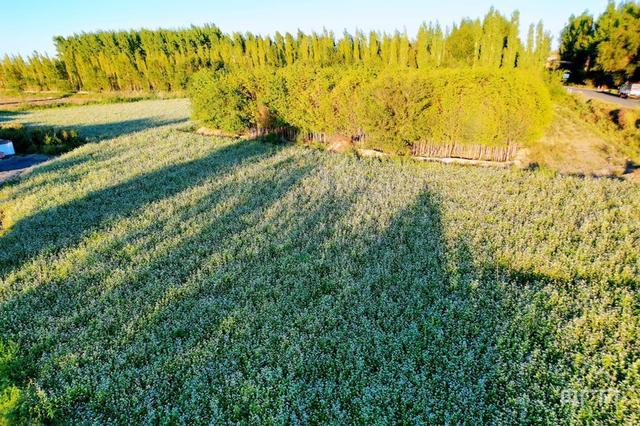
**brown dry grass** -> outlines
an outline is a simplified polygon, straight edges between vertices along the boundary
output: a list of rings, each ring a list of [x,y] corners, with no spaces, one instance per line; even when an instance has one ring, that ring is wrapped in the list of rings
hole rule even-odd
[[[531,161],[566,174],[601,176],[620,175],[624,172],[626,158],[611,142],[608,136],[603,134],[588,123],[583,121],[571,108],[560,104],[554,104],[554,120],[541,139],[536,145],[529,148],[528,156]]]

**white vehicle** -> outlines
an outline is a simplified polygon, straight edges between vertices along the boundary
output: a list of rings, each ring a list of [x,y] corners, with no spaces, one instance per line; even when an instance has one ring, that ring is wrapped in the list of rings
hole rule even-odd
[[[628,82],[619,87],[619,96],[624,98],[629,97],[640,97],[640,83],[632,83]]]
[[[15,155],[15,152],[14,147],[12,142],[7,140],[1,140],[0,138],[0,158],[3,157],[8,156]]]

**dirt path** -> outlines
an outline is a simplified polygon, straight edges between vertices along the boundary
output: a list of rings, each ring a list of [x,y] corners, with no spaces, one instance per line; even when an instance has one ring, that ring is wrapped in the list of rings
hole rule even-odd
[[[0,101],[0,107],[20,105],[28,104],[33,103],[42,103],[55,101],[60,100],[65,98],[63,97],[48,97],[46,98],[33,99],[21,100],[23,99],[4,101]]]

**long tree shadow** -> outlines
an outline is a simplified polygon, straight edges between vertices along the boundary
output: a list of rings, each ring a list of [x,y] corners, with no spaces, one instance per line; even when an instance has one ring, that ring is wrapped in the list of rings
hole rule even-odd
[[[25,112],[0,110],[0,123],[12,121],[26,114]]]
[[[92,231],[107,226],[108,222],[130,215],[142,206],[176,194],[205,180],[213,179],[226,173],[230,173],[237,167],[248,162],[259,161],[267,156],[273,155],[280,149],[278,146],[244,142],[226,145],[201,158],[146,173],[121,183],[91,193],[80,199],[40,211],[19,221],[4,235],[0,238],[0,275],[5,275],[45,250],[53,252],[61,248],[74,245]]]
[[[136,328],[138,333],[121,342],[125,358],[140,359],[139,347],[150,347],[161,353],[173,353],[173,357],[157,359],[148,366],[156,372],[172,370],[171,378],[147,386],[158,386],[173,404],[153,407],[159,421],[177,411],[188,418],[207,418],[213,421],[249,421],[256,399],[272,398],[262,420],[295,419],[322,422],[488,422],[537,413],[518,411],[516,400],[526,394],[553,401],[554,395],[539,395],[521,386],[529,372],[519,372],[537,341],[514,355],[504,346],[517,344],[517,337],[533,340],[531,336],[513,336],[522,326],[518,315],[526,315],[530,294],[483,270],[476,270],[471,254],[462,240],[452,246],[445,241],[441,228],[439,206],[428,193],[422,193],[412,205],[399,212],[382,234],[366,229],[346,231],[341,225],[349,213],[349,202],[333,199],[330,193],[322,200],[332,206],[313,208],[292,225],[273,220],[258,225],[258,230],[272,230],[256,250],[245,251],[230,247],[235,257],[213,269],[201,282],[191,282]],[[202,400],[186,411],[181,396],[196,389]],[[208,239],[199,237],[184,243],[198,247]],[[223,417],[216,419],[210,403],[212,399]],[[284,390],[274,393],[273,373]],[[242,377],[242,382],[229,383],[228,377]],[[250,398],[243,394],[247,388],[252,390]]]
[[[232,168],[239,176],[175,212],[177,217],[163,217],[142,229],[119,236],[89,253],[74,269],[79,276],[64,276],[12,297],[0,309],[3,321],[13,315],[11,324],[2,325],[3,332],[19,341],[33,367],[26,375],[57,397],[59,419],[82,421],[82,415],[100,422],[171,423],[397,423],[526,423],[558,420],[558,396],[548,390],[563,383],[561,354],[552,351],[554,322],[547,320],[536,277],[512,283],[510,271],[491,262],[478,264],[463,234],[452,238],[444,228],[441,201],[427,188],[415,189],[397,206],[388,206],[382,186],[383,177],[354,174],[349,181],[293,157],[283,157],[248,176],[242,165],[269,158],[270,151],[259,156],[247,155],[243,163]],[[187,165],[179,171],[192,186],[202,181],[201,174]],[[389,220],[378,218],[384,209],[391,210]],[[93,208],[105,201],[100,197],[90,199]],[[170,241],[157,250],[160,240],[155,235]],[[154,197],[178,195],[175,190]],[[99,214],[98,225],[108,220]]]
[[[166,268],[178,259],[195,266],[173,271],[169,286],[185,281],[200,262],[207,259],[207,254],[214,253],[226,238],[242,231],[246,225],[242,219],[246,214],[254,214],[276,200],[272,196],[285,192],[311,171],[312,167],[308,165],[294,165],[290,157],[265,164],[270,168],[287,167],[287,174],[281,174],[277,179],[259,178],[252,180],[232,180],[210,191],[194,205],[186,206],[174,216],[157,219],[135,231],[106,240],[74,265],[74,269],[86,272],[86,267],[96,262],[98,257],[105,266],[122,260],[122,249],[133,244],[141,251],[157,249],[160,242],[153,236],[162,231],[163,239],[177,240],[157,251],[162,253],[139,265],[127,277],[127,281],[111,281],[105,290],[105,283],[85,277],[71,282],[64,280],[54,280],[40,285],[27,294],[29,299],[47,301],[36,315],[30,314],[24,321],[32,321],[42,316],[51,320],[61,319],[63,324],[74,328],[76,323],[94,318],[108,305],[132,304],[131,309],[142,312],[145,306],[155,303],[166,289],[166,285],[154,281],[153,277],[171,272]],[[205,217],[207,221],[206,226],[198,226],[197,237],[186,238],[181,234],[180,225]],[[67,302],[64,292],[80,294],[78,298]],[[270,198],[258,198],[254,194],[269,189]],[[220,215],[209,218],[211,210],[219,207],[223,210]],[[223,229],[225,235],[218,235],[221,239],[212,239],[212,233]],[[20,298],[8,299],[6,307],[14,303],[21,304]],[[67,335],[67,329],[56,329],[52,334]],[[145,283],[141,286],[129,287],[131,281]],[[50,303],[57,299],[62,303]],[[78,337],[76,328],[74,338]]]
[[[52,125],[51,123],[29,122],[24,122],[23,125],[31,127],[54,127],[67,128],[77,130],[80,136],[94,140],[99,140],[112,138],[126,135],[154,128],[184,123],[188,122],[188,118],[163,119],[155,117],[142,118],[119,121],[111,121],[102,123],[86,124]]]
[[[198,244],[177,244],[162,257],[143,264],[129,279],[145,284],[141,286],[128,281],[101,294],[99,289],[105,284],[96,277],[91,276],[91,270],[83,265],[76,265],[78,269],[83,270],[85,276],[75,279],[46,283],[28,292],[20,293],[4,302],[1,310],[3,314],[13,312],[11,321],[3,322],[3,336],[14,334],[9,330],[17,330],[29,324],[37,328],[43,325],[48,328],[47,334],[59,336],[59,340],[51,346],[28,340],[20,342],[22,346],[29,348],[22,356],[31,367],[22,372],[24,378],[36,375],[37,365],[44,365],[51,352],[72,354],[78,350],[101,354],[110,353],[114,344],[123,339],[123,334],[113,334],[114,342],[96,341],[93,349],[77,347],[78,340],[101,329],[110,328],[114,331],[132,321],[142,312],[153,307],[172,286],[186,280],[195,266],[173,273],[166,268],[179,258],[190,263],[190,256],[197,264],[205,254],[202,250],[202,243],[207,243],[206,252],[215,252],[217,241],[198,237]],[[172,227],[199,215],[208,216],[208,212],[217,205],[226,205],[240,190],[242,194],[223,214],[212,219],[200,233],[211,238],[211,233],[218,229],[224,229],[221,241],[239,232],[246,226],[241,219],[245,216],[264,209],[311,171],[313,166],[291,164],[293,160],[289,157],[273,162],[266,162],[265,166],[275,170],[286,169],[286,173],[280,173],[274,178],[262,177],[246,182],[233,180],[211,192],[195,206],[191,206],[168,223],[153,223],[152,229],[140,230],[145,234],[152,234],[158,226]],[[121,257],[117,250],[135,241],[136,236],[128,234],[104,247],[102,254],[94,252],[86,262],[95,262],[96,257],[102,257],[105,267],[110,264],[106,258]],[[159,283],[154,277],[170,273],[172,278]],[[115,317],[101,317],[104,312],[119,312]],[[254,195],[268,192],[270,197],[260,198]],[[69,293],[80,296],[69,301]],[[250,166],[249,162],[244,161],[243,166]],[[269,156],[262,156],[263,162]],[[122,303],[131,304],[126,308]],[[117,324],[124,319],[125,324]],[[39,333],[34,330],[33,337]]]

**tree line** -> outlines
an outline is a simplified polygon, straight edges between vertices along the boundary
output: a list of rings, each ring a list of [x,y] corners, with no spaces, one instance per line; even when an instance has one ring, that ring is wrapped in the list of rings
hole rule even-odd
[[[617,5],[611,0],[605,10],[597,19],[586,11],[578,16],[572,15],[561,33],[560,46],[560,58],[563,62],[563,67],[572,71],[572,80],[578,82],[589,80],[598,85],[616,85],[628,80],[636,81],[640,80],[640,5],[634,1],[623,2]]]
[[[307,34],[300,31],[295,34],[276,32],[274,36],[264,36],[247,33],[226,34],[214,25],[175,30],[102,31],[54,38],[57,56],[53,58],[36,52],[28,57],[6,56],[0,64],[0,87],[5,89],[28,90],[145,91],[173,91],[185,89],[191,75],[202,68],[245,67],[282,67],[299,63],[317,66],[360,65],[378,68],[393,67],[422,68],[476,67],[497,68],[542,68],[549,54],[551,38],[540,23],[530,26],[526,41],[519,38],[519,13],[515,11],[509,19],[492,8],[483,19],[464,19],[450,28],[443,28],[437,23],[424,23],[412,39],[406,32],[384,33],[373,31],[367,34],[357,31],[354,35],[347,32],[338,37],[331,31]]]

